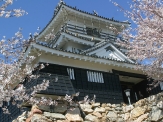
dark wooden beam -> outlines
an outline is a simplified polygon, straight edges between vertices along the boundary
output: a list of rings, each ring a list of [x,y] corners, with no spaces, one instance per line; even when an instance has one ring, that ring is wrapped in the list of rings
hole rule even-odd
[[[120,81],[120,84],[123,85],[133,85],[131,86],[136,85],[134,83],[130,82]]]
[[[115,70],[113,68],[112,72],[119,75],[132,77],[139,78],[147,79],[147,76],[146,75],[133,73],[121,71]]]

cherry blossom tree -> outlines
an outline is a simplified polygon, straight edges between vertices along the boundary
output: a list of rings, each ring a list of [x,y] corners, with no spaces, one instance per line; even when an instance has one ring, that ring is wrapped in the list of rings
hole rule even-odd
[[[128,57],[129,57],[136,61],[137,66],[136,68],[143,71],[149,78],[156,79],[154,80],[158,82],[152,83],[156,86],[160,83],[159,82],[163,80],[163,1],[161,0],[133,0],[130,6],[130,10],[126,10],[118,4],[115,2],[113,2],[115,6],[119,6],[120,10],[124,12],[125,16],[127,16],[136,26],[135,28],[129,27],[126,30],[124,26],[121,27],[125,30],[121,33],[125,39],[125,41],[118,41],[121,45],[127,49],[128,49]]]
[[[35,58],[34,56],[26,55],[26,51],[29,46],[31,46],[31,44],[36,42],[36,37],[38,36],[38,32],[36,32],[32,35],[33,34],[30,34],[28,39],[24,39],[23,37],[21,27],[18,32],[16,32],[14,37],[13,37],[9,39],[6,39],[5,35],[0,41],[0,107],[2,107],[3,113],[7,114],[11,114],[10,113],[7,107],[8,106],[4,106],[4,102],[12,102],[13,105],[17,105],[18,108],[22,106],[18,103],[25,102],[27,102],[31,104],[37,104],[42,105],[40,104],[49,105],[57,105],[57,101],[50,98],[40,97],[42,98],[36,98],[35,96],[39,91],[44,90],[49,86],[49,81],[45,79],[44,79],[42,83],[35,86],[30,86],[32,87],[28,89],[22,84],[25,82],[32,82],[31,79],[37,79],[39,76],[39,70],[40,70],[49,64],[39,64],[35,63]],[[7,7],[13,3],[13,0],[0,0],[1,4],[0,9],[0,17],[19,17],[27,13],[24,10],[18,9],[7,10]],[[65,96],[64,100],[68,101],[70,104],[72,101],[72,96],[66,95]],[[45,40],[49,39],[54,38],[54,35],[51,33],[45,37]],[[60,101],[61,98],[56,99]],[[41,55],[39,54],[38,53],[37,57]],[[58,79],[59,78],[56,78],[56,83]],[[39,32],[39,27],[38,30]]]
[[[28,13],[21,9],[14,9],[8,10],[7,7],[12,4],[13,4],[13,0],[0,0],[0,17],[7,17],[5,18],[11,17],[15,17],[13,16],[18,17],[23,16],[23,15]]]
[[[4,102],[8,102],[12,100],[13,104],[16,104],[18,100],[19,101],[24,101],[29,100],[27,101],[34,102],[34,100],[32,101],[31,96],[34,96],[38,91],[46,89],[49,83],[49,81],[44,80],[42,83],[32,88],[32,94],[28,94],[28,92],[26,92],[30,89],[25,89],[22,83],[26,80],[30,81],[31,76],[32,77],[36,77],[37,79],[36,75],[33,74],[33,71],[39,70],[43,68],[44,66],[43,64],[37,65],[39,64],[33,64],[35,57],[33,56],[26,56],[25,58],[25,50],[34,40],[34,38],[30,38],[27,40],[23,39],[23,37],[21,33],[21,30],[19,30],[16,34],[15,32],[15,37],[10,38],[12,39],[6,39],[4,36],[0,41],[0,95],[0,107],[2,107],[3,106],[4,113],[9,113],[8,109],[3,105]],[[16,106],[20,107],[19,104]]]
[[[5,36],[0,40],[0,95],[0,107],[2,107],[3,112],[9,114],[7,107],[3,105],[5,101],[6,102],[12,101],[12,104],[17,104],[17,107],[21,107],[20,106],[17,101],[27,101],[30,103],[37,103],[42,102],[42,104],[54,104],[55,102],[54,100],[43,98],[38,99],[34,98],[34,97],[37,92],[41,90],[46,90],[49,84],[49,81],[45,80],[40,84],[29,89],[26,89],[23,85],[23,83],[26,79],[26,81],[30,81],[30,78],[36,78],[38,77],[36,73],[35,74],[32,72],[36,72],[45,67],[44,66],[43,64],[34,64],[34,61],[35,57],[33,56],[25,56],[26,50],[31,44],[31,43],[35,42],[35,38],[38,34],[38,32],[34,33],[33,37],[30,33],[30,37],[28,39],[24,39],[22,33],[20,28],[19,31],[15,33],[15,36],[7,40]],[[0,17],[7,17],[5,18],[12,17],[18,17],[22,16],[27,13],[24,10],[18,9],[7,10],[7,7],[13,3],[13,0],[1,0],[0,3]],[[32,93],[27,91],[32,91]]]

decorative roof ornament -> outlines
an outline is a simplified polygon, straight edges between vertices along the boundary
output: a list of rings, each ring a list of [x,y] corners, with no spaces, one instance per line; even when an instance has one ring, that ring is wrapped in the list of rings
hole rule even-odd
[[[123,21],[123,22],[131,24],[129,20],[125,20],[127,21]],[[129,26],[131,26],[130,24]]]
[[[98,13],[94,10],[93,9],[93,14],[96,16],[98,16]]]
[[[62,4],[64,4],[66,3],[62,0],[60,0],[60,1],[56,7],[55,7],[54,11],[54,15],[56,15],[58,12]]]
[[[60,0],[59,4],[58,2],[58,7],[59,7],[63,4],[64,4],[66,3],[62,0]]]
[[[60,0],[60,4],[65,4],[64,0]]]
[[[59,9],[59,7],[57,5],[54,10],[54,15],[56,15]]]

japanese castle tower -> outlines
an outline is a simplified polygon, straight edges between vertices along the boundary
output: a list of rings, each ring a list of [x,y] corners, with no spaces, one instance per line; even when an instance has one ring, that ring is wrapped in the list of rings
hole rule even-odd
[[[42,72],[60,76],[58,83],[62,83],[60,80],[65,78],[66,81],[70,81],[71,86],[71,90],[69,89],[70,87],[65,85],[60,87],[56,87],[53,83],[53,87],[47,89],[47,90],[44,94],[58,95],[62,93],[66,94],[71,94],[75,92],[80,92],[79,99],[82,100],[84,96],[89,95],[91,98],[95,93],[97,102],[112,103],[119,103],[123,102],[128,103],[128,100],[125,94],[124,90],[130,89],[130,94],[131,102],[135,102],[140,99],[141,96],[146,97],[149,95],[146,90],[148,82],[145,75],[143,75],[141,71],[134,70],[135,62],[127,57],[126,54],[127,50],[120,46],[116,44],[117,37],[122,41],[124,40],[119,37],[109,28],[113,26],[118,30],[121,31],[121,26],[129,27],[130,23],[126,21],[124,22],[119,21],[112,19],[107,18],[100,16],[94,11],[93,13],[89,13],[70,6],[65,3],[61,0],[59,4],[55,7],[54,15],[47,25],[40,33],[36,40],[38,40],[34,43],[26,50],[26,54],[31,55],[41,53],[41,56],[37,58],[37,63],[49,63],[49,66],[42,70]],[[160,88],[152,90],[151,95],[159,92]],[[52,39],[47,39],[49,35]]]
[[[95,93],[96,97],[96,102],[118,104],[122,102],[127,103],[129,102],[125,94],[124,90],[130,89],[130,95],[131,103],[135,102],[141,98],[149,96],[149,93],[146,91],[148,82],[146,76],[140,71],[134,70],[135,62],[127,57],[126,54],[127,50],[116,44],[117,37],[122,41],[124,40],[119,37],[109,28],[113,26],[118,30],[122,32],[121,27],[123,24],[126,28],[131,24],[128,22],[123,22],[112,19],[107,18],[100,16],[94,11],[93,13],[89,13],[67,5],[62,1],[57,5],[52,18],[44,29],[40,33],[36,39],[36,42],[32,42],[33,44],[26,49],[26,55],[35,55],[36,57],[35,63],[49,63],[49,65],[42,70],[40,77],[36,81],[25,83],[25,86],[30,88],[30,87],[39,83],[44,79],[49,79],[51,85],[46,89],[48,90],[38,93],[38,96],[50,96],[54,98],[57,96],[63,96],[67,94],[71,95],[80,91],[79,100],[83,100],[83,99],[87,94],[91,98]],[[11,112],[13,117],[20,113],[21,111],[12,105],[10,103],[9,108]],[[7,122],[11,119],[6,115],[0,114],[0,120]],[[150,94],[155,94],[161,91],[159,86],[150,92]],[[58,80],[56,83],[54,79],[56,76]],[[42,56],[37,57],[39,52]],[[47,39],[50,35],[51,39]],[[50,77],[47,73],[51,73]]]

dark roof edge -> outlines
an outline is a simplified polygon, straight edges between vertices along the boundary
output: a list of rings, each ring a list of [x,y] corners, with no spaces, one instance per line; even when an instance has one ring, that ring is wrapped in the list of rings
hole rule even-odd
[[[112,18],[111,19],[109,18],[103,17],[105,16],[96,15],[92,13],[87,12],[76,8],[77,7],[68,6],[70,5],[62,4],[76,11],[80,11],[79,12],[87,14],[93,16],[101,18],[107,20],[119,23],[128,24],[132,24],[130,22],[126,22],[115,20]]]
[[[39,34],[40,35],[48,26],[56,16],[59,12],[61,7],[64,5],[71,9],[75,10],[79,12],[84,13],[89,15],[94,16],[107,20],[119,23],[130,24],[132,23],[128,22],[123,22],[116,20],[112,19],[97,15],[95,15],[91,13],[84,11],[81,10],[76,8],[77,7],[74,7],[70,6],[65,4],[67,3],[62,2],[60,3],[59,3],[58,7],[57,5],[55,10],[53,16],[47,25],[43,28]]]
[[[91,39],[89,39],[79,36],[75,36],[75,34],[69,32],[63,31],[59,34],[59,35],[58,39],[53,43],[55,44],[63,33],[64,33],[68,35],[76,38],[86,40],[84,41],[92,42]],[[46,44],[49,46],[49,43]],[[40,44],[42,43],[37,42]],[[49,42],[50,42],[50,41],[49,40]]]
[[[121,61],[111,58],[102,57],[91,55],[87,55],[79,53],[75,53],[70,51],[68,51],[61,49],[57,49],[57,47],[53,48],[50,47],[45,44],[35,43],[41,46],[43,46],[47,48],[53,49],[59,51],[65,52],[73,54],[81,55],[88,56],[94,58],[105,59],[106,60],[117,61],[118,62],[131,64],[135,65],[135,63],[133,63],[126,61]]]
[[[132,73],[123,71],[116,70],[112,69],[113,73],[114,73],[124,76],[134,77],[147,79],[147,76],[143,74]]]

